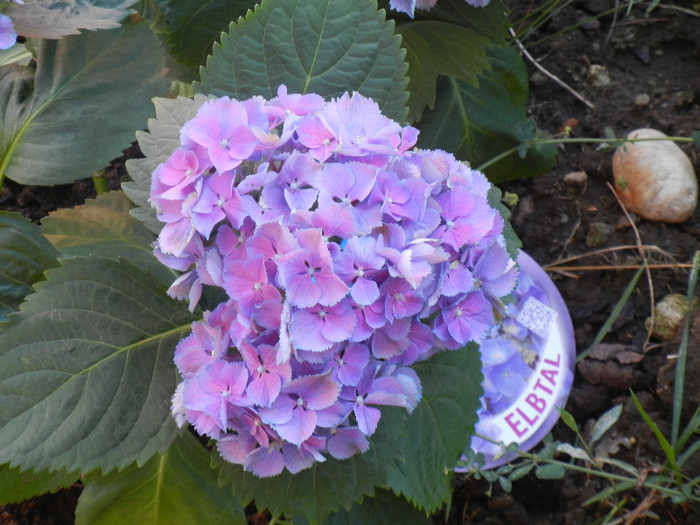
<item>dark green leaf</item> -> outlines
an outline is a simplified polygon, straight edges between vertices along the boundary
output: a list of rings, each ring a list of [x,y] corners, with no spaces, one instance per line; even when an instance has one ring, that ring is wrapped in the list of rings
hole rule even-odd
[[[512,482],[522,478],[531,472],[535,464],[529,463],[521,467],[516,468],[510,473],[509,478]]]
[[[407,86],[405,52],[400,45],[400,37],[394,34],[393,22],[386,21],[384,11],[378,11],[374,0],[265,0],[253,12],[230,26],[229,32],[221,35],[221,43],[214,44],[212,53],[201,73],[201,82],[195,84],[195,91],[218,96],[228,95],[243,99],[259,94],[268,99],[275,96],[279,85],[286,84],[289,92],[316,93],[326,98],[339,96],[346,92],[358,91],[376,101],[385,115],[399,122],[406,121]]]
[[[395,440],[394,445],[405,454],[406,460],[388,472],[388,487],[404,496],[416,506],[428,512],[434,512],[450,498],[450,475],[465,446],[469,443],[477,418],[476,413],[480,405],[482,375],[480,355],[476,345],[471,345],[460,350],[440,352],[427,361],[415,364],[414,368],[421,378],[423,389],[423,399],[406,422],[406,432],[401,440]]]
[[[419,121],[425,107],[433,108],[435,103],[437,79],[439,75],[454,77],[474,86],[478,86],[477,75],[489,66],[486,52],[491,40],[472,29],[439,20],[421,20],[404,24],[397,28],[403,39],[403,45],[407,51],[406,58],[409,65],[409,122]]]
[[[162,75],[162,56],[155,38],[146,23],[128,24],[119,29],[86,33],[57,40],[41,40],[37,42],[37,62],[36,73],[29,67],[14,66],[0,70],[0,122],[0,173],[22,184],[52,185],[72,182],[91,175],[102,168],[134,140],[134,130],[143,127],[152,110],[151,98],[165,91],[166,87]]]
[[[227,489],[217,485],[217,473],[209,467],[209,454],[190,433],[186,432],[179,435],[164,454],[155,456],[140,468],[134,465],[122,472],[114,472],[104,477],[97,473],[88,476],[76,510],[76,525],[122,525],[126,523],[156,525],[245,525],[247,521],[243,509]]]
[[[579,430],[576,422],[572,414],[564,409],[560,409],[559,414],[562,421],[572,430],[578,434]]]
[[[510,479],[506,477],[502,476],[499,476],[498,479],[499,484],[504,491],[508,493],[510,493],[512,489],[512,483]]]
[[[418,146],[425,148],[440,148],[454,153],[459,159],[468,161],[473,167],[478,168],[502,155],[501,159],[488,165],[484,171],[493,183],[512,179],[539,175],[548,171],[555,164],[556,148],[553,144],[537,144],[540,136],[525,113],[528,94],[527,75],[523,62],[515,49],[508,47],[491,47],[488,51],[491,68],[480,76],[478,89],[452,78],[443,77],[439,80],[437,100],[434,110],[425,112],[418,127],[421,131]],[[525,158],[519,158],[517,153],[524,146],[527,151]],[[524,143],[523,137],[529,137]]]
[[[700,145],[700,131],[695,131],[690,134],[690,135],[695,145]]]
[[[170,413],[170,399],[177,383],[177,374],[173,361],[173,350],[178,341],[187,333],[194,318],[183,305],[168,298],[162,285],[149,274],[124,261],[116,261],[92,257],[65,260],[62,267],[48,271],[46,277],[13,317],[12,325],[0,335],[0,455],[0,462],[28,469],[61,469],[89,471],[100,467],[105,472],[137,462],[142,465],[155,454],[164,451],[175,437],[176,428]]]
[[[131,204],[122,191],[114,191],[97,197],[76,208],[55,211],[42,221],[45,236],[61,253],[64,258],[93,255],[116,259],[120,257],[158,277],[163,284],[170,285],[177,275],[154,258],[152,246],[156,236],[130,215]]]
[[[57,259],[58,253],[41,234],[39,228],[21,215],[14,213],[0,211],[0,253],[2,253],[2,265],[0,269],[0,321],[6,320],[8,315],[18,309],[20,304],[31,291],[34,284],[43,279],[44,271],[58,265]]]
[[[349,511],[342,510],[335,514],[328,517],[323,521],[323,525],[394,525],[398,523],[402,525],[429,525],[431,522],[425,514],[417,510],[404,499],[398,497],[389,491],[378,490],[373,498],[366,497],[361,503],[354,504]],[[293,525],[308,525],[308,521],[302,518],[294,518]]]
[[[47,492],[54,492],[63,488],[71,485],[78,480],[79,475],[75,473],[67,473],[64,468],[57,472],[42,471],[38,473],[30,472],[21,472],[18,467],[12,468],[8,464],[0,466],[0,505],[4,505],[19,502]]]
[[[139,146],[145,158],[127,160],[126,167],[133,182],[122,183],[123,191],[137,207],[131,210],[131,214],[143,223],[148,229],[157,234],[161,230],[163,225],[156,217],[155,211],[150,205],[149,201],[152,173],[161,163],[165,162],[180,145],[180,131],[183,125],[195,116],[199,108],[208,98],[202,95],[195,95],[194,99],[179,97],[174,100],[162,98],[157,98],[153,100],[156,110],[156,118],[148,120],[148,131],[140,131],[135,134],[138,139]]]
[[[120,22],[129,12],[129,7],[134,4],[136,0],[36,0],[28,1],[21,5],[11,3],[3,8],[3,13],[11,19],[16,31],[22,36],[39,38],[56,39],[68,35],[78,34],[80,29],[94,30],[99,29],[112,29],[118,27]]]
[[[191,74],[191,80],[199,73],[199,67],[204,65],[214,43],[222,32],[228,29],[230,23],[245,15],[247,11],[253,7],[254,2],[250,0],[168,0],[166,12],[168,23],[169,34],[167,40],[173,55]]]

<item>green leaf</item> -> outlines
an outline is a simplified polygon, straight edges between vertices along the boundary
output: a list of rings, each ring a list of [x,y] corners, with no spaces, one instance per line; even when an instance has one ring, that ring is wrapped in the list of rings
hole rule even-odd
[[[99,29],[111,29],[119,27],[121,20],[130,13],[129,7],[134,4],[137,0],[35,0],[28,1],[21,5],[11,3],[4,8],[3,13],[11,19],[18,34],[28,37],[55,39],[68,35],[78,34],[80,29],[94,30]]]
[[[41,234],[39,228],[21,215],[14,213],[0,211],[0,253],[2,253],[2,265],[0,269],[0,321],[6,320],[8,315],[17,310],[24,299],[32,290],[33,285],[43,279],[44,271],[58,265],[57,259],[58,253]]]
[[[64,258],[93,255],[111,259],[124,258],[134,265],[155,275],[164,284],[169,286],[177,275],[159,262],[153,254],[152,244],[155,239],[155,235],[130,215],[131,204],[122,191],[114,191],[87,201],[84,205],[69,209],[62,209],[51,213],[42,223],[45,236],[61,253]]]
[[[30,185],[52,185],[72,182],[101,169],[134,140],[134,129],[142,128],[152,111],[151,98],[167,89],[162,76],[162,57],[156,40],[145,22],[113,30],[87,33],[58,40],[40,40],[36,42],[37,52],[36,72],[30,67],[14,66],[0,69],[0,178],[3,174],[20,183]]]
[[[591,433],[591,437],[588,443],[591,445],[600,439],[618,420],[622,412],[623,407],[621,404],[615,406],[604,413],[596,422]]]
[[[38,473],[32,472],[20,472],[19,468],[13,468],[6,464],[0,466],[0,505],[15,503],[26,500],[38,495],[50,492],[55,492],[60,489],[71,485],[78,480],[79,475],[75,473],[69,473],[62,469],[57,472],[42,471]]]
[[[248,9],[252,8],[254,3],[250,0],[168,0],[166,11],[169,32],[167,42],[174,57],[191,72],[193,80],[199,71],[199,67],[204,65],[207,57],[211,51],[213,43],[217,40],[222,32],[228,29],[230,23],[245,15]]]
[[[247,521],[243,509],[231,495],[229,490],[218,486],[216,472],[209,467],[209,454],[189,432],[180,434],[164,454],[155,456],[141,467],[132,466],[123,472],[114,472],[104,477],[96,473],[87,477],[76,511],[76,525],[122,525],[126,523],[156,525],[245,525]]]
[[[343,510],[328,517],[323,521],[323,525],[394,525],[398,523],[405,525],[428,525],[432,522],[426,515],[413,507],[404,499],[398,497],[389,491],[383,490],[377,490],[376,495],[371,498],[367,497],[360,503],[353,505],[349,511]],[[301,518],[294,518],[293,525],[307,525],[308,521]]]
[[[564,466],[559,464],[546,464],[538,466],[535,470],[535,474],[538,479],[560,479],[564,477],[566,471]]]
[[[229,31],[221,36],[221,43],[214,44],[212,53],[201,73],[201,82],[195,84],[195,91],[219,96],[227,95],[242,99],[257,95],[273,99],[279,85],[286,84],[289,92],[316,93],[326,98],[339,96],[346,92],[356,91],[375,100],[385,115],[399,122],[406,121],[407,86],[405,52],[400,45],[400,37],[394,34],[394,23],[386,20],[384,11],[378,11],[375,0],[265,0],[243,19],[231,24]]]
[[[409,110],[408,121],[419,121],[426,106],[432,109],[435,103],[437,79],[439,75],[449,76],[463,81],[474,86],[478,86],[477,74],[489,67],[486,50],[491,40],[472,29],[439,20],[420,20],[398,26],[398,32],[402,35],[403,45],[407,51],[406,58],[409,65]]]
[[[61,268],[48,271],[44,282],[37,285],[37,292],[29,296],[13,319],[12,325],[0,335],[0,454],[0,462],[27,469],[82,470],[123,468],[135,461],[141,465],[158,452],[164,451],[175,437],[176,427],[170,414],[170,400],[178,379],[173,360],[173,350],[178,341],[187,333],[194,318],[182,304],[168,298],[162,285],[149,274],[124,261],[113,261],[92,256],[66,260]]]
[[[145,158],[127,160],[126,167],[132,181],[123,183],[122,187],[125,193],[136,206],[130,213],[154,233],[159,233],[163,225],[156,217],[155,211],[150,205],[149,201],[152,173],[161,163],[165,162],[180,145],[180,130],[185,123],[194,118],[199,107],[209,98],[198,94],[193,99],[180,97],[174,100],[162,98],[154,98],[156,118],[148,120],[148,131],[140,131],[135,134],[138,139],[139,146]]]
[[[419,147],[444,149],[455,154],[459,159],[468,161],[475,169],[497,157],[506,155],[498,161],[489,165],[484,171],[492,182],[500,182],[517,178],[535,176],[546,172],[555,164],[556,148],[553,144],[538,144],[541,135],[532,121],[527,118],[526,109],[528,90],[526,69],[516,50],[510,47],[493,47],[488,50],[491,68],[480,76],[478,89],[452,78],[443,77],[438,81],[437,100],[434,110],[425,112],[418,127],[421,131],[418,143]],[[523,144],[527,153],[526,158],[519,158],[517,152]]]
[[[479,399],[483,391],[480,383],[482,379],[480,354],[475,344],[456,351],[440,352],[428,360],[413,366],[420,377],[423,387],[423,399],[406,422],[406,432],[401,440],[395,440],[393,445],[405,454],[406,460],[388,472],[388,488],[405,496],[410,502],[429,513],[435,512],[450,498],[450,474],[463,450],[469,442],[478,418],[476,413],[480,406]]]

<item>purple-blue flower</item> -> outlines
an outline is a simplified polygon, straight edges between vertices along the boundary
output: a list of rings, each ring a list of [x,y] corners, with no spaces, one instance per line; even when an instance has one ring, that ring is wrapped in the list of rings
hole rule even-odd
[[[173,399],[173,413],[179,425],[189,423],[201,434],[215,441],[220,455],[259,476],[273,476],[285,470],[294,473],[330,456],[341,460],[366,451],[381,418],[381,407],[389,405],[412,411],[421,399],[422,385],[411,365],[441,351],[481,341],[495,323],[494,310],[505,310],[500,298],[512,292],[517,273],[502,236],[503,221],[487,200],[489,185],[484,176],[444,152],[415,150],[417,131],[386,118],[375,102],[354,92],[327,102],[316,95],[288,93],[282,85],[271,102],[258,97],[240,101],[224,97],[206,102],[181,131],[181,146],[153,172],[150,199],[163,226],[154,251],[161,262],[181,273],[169,290],[170,296],[188,300],[195,310],[205,285],[220,288],[226,299],[203,317],[175,349],[175,362],[183,379]]]
[[[395,10],[406,13],[413,19],[415,9],[429,10],[436,4],[437,0],[390,0],[390,7]],[[475,7],[482,7],[489,4],[491,0],[464,0],[469,4]]]
[[[7,49],[11,47],[15,44],[18,35],[14,28],[14,26],[11,19],[5,15],[0,14],[0,49]],[[8,0],[9,2],[13,2],[19,4],[23,4],[23,0]]]

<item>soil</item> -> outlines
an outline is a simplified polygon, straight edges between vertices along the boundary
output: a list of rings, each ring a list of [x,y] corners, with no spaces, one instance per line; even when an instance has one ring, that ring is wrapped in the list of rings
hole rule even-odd
[[[670,425],[673,359],[677,343],[649,338],[645,322],[655,303],[668,293],[686,293],[689,273],[687,265],[700,245],[700,208],[683,224],[654,223],[632,216],[633,228],[610,187],[612,151],[593,144],[561,144],[556,167],[540,177],[503,184],[501,189],[518,195],[518,204],[513,207],[512,224],[522,241],[524,250],[549,271],[570,310],[579,354],[588,349],[635,273],[634,266],[642,262],[636,244],[647,245],[649,261],[670,266],[651,270],[650,282],[643,274],[602,346],[593,349],[579,364],[567,408],[582,428],[618,403],[624,406],[621,417],[610,431],[610,440],[629,438],[630,448],[621,447],[614,457],[631,463],[645,474],[658,471],[665,457],[653,434],[636,409],[628,392],[632,389],[650,416],[668,436]],[[591,108],[528,62],[531,79],[529,112],[539,126],[554,136],[569,128],[571,137],[605,138],[612,130],[618,138],[637,128],[652,127],[672,136],[688,136],[700,126],[700,1],[680,0],[673,5],[664,1],[647,16],[644,4],[634,5],[627,16],[623,10],[616,17],[608,12],[614,3],[610,0],[590,0],[572,2],[543,25],[527,35],[523,43],[537,62],[592,104]],[[509,494],[498,486],[462,475],[455,476],[453,498],[448,515],[434,516],[434,523],[487,525],[506,524],[569,525],[593,523],[604,518],[618,504],[622,523],[663,523],[689,525],[700,523],[700,508],[674,504],[645,489],[632,490],[582,508],[583,502],[611,485],[601,478],[568,472],[562,481],[538,480],[533,473],[515,482]],[[23,187],[8,181],[0,198],[0,209],[19,211],[37,222],[55,207],[73,206],[94,195],[91,179],[68,186],[51,188]],[[65,525],[72,523],[72,513],[80,488],[72,487],[53,495],[44,496],[16,505],[0,506],[0,523],[16,525],[41,524]],[[692,321],[685,416],[690,415],[700,401],[700,314],[695,314]],[[511,0],[515,21],[539,3],[530,0]],[[111,187],[116,188],[124,171],[122,160],[114,162],[106,172]],[[611,82],[596,87],[596,77],[589,76],[592,66],[604,66]],[[560,422],[553,429],[554,438],[572,443],[576,436]],[[689,462],[686,473],[690,478],[700,475],[700,457]],[[685,145],[683,149],[697,170],[699,148]],[[125,157],[138,154],[132,149]]]

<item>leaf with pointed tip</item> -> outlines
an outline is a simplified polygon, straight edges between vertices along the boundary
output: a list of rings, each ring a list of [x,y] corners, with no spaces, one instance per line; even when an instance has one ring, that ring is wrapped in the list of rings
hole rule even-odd
[[[36,44],[37,64],[35,73],[32,67],[12,66],[0,71],[0,173],[20,183],[30,185],[52,185],[72,182],[100,170],[134,140],[134,130],[142,128],[152,111],[151,98],[166,91],[161,62],[162,56],[157,42],[146,23],[127,23],[121,28],[66,37],[61,40],[39,40]]]
[[[193,99],[182,97],[176,99],[154,98],[156,118],[148,120],[148,131],[138,131],[136,135],[141,150],[145,158],[127,160],[126,167],[133,182],[122,183],[123,191],[136,206],[130,213],[145,225],[152,232],[158,234],[164,225],[157,219],[155,211],[150,205],[149,201],[152,173],[161,163],[165,162],[180,145],[180,130],[185,123],[194,118],[199,108],[209,97],[197,93]]]
[[[230,23],[245,15],[248,10],[252,8],[254,3],[250,0],[169,0],[167,5],[168,33],[167,41],[174,56],[191,74],[191,80],[196,77],[199,71],[199,67],[204,65],[207,57],[211,51],[213,43],[217,40],[222,32],[228,29]]]
[[[419,121],[426,106],[432,109],[435,105],[437,80],[439,75],[450,76],[474,86],[478,86],[477,75],[490,66],[485,52],[491,41],[474,30],[439,20],[421,20],[398,26],[398,32],[402,35],[403,45],[407,51],[406,59],[409,64],[409,122]]]
[[[65,260],[62,267],[47,271],[45,279],[11,319],[12,323],[0,336],[0,458],[0,462],[27,469],[60,469],[88,471],[99,468],[105,472],[137,462],[142,465],[155,454],[167,449],[177,432],[170,410],[170,400],[179,379],[173,361],[173,348],[188,331],[195,318],[182,304],[167,297],[165,287],[150,275],[123,260],[115,261],[92,256]]]
[[[79,34],[81,29],[86,30],[109,29],[119,27],[120,21],[129,14],[131,5],[135,4],[137,0],[35,0],[19,4],[9,3],[2,12],[11,19],[17,33],[25,37],[57,39],[67,35]]]
[[[526,107],[528,94],[527,73],[521,58],[515,49],[508,47],[493,47],[488,50],[491,69],[483,72],[477,89],[453,78],[441,77],[438,82],[437,101],[433,111],[425,111],[418,127],[421,131],[418,142],[419,147],[428,149],[441,148],[453,153],[459,159],[468,161],[475,168],[484,163],[511,149],[524,149],[526,156],[522,158],[514,152],[484,170],[491,181],[496,182],[539,175],[546,172],[553,166],[556,159],[556,147],[551,144],[537,144],[540,133],[532,121],[527,118]]]
[[[6,464],[0,466],[0,505],[15,503],[26,500],[38,495],[50,492],[56,492],[62,488],[70,486],[79,479],[79,475],[75,473],[68,473],[64,468],[57,472],[50,472],[45,470],[37,473],[33,472],[21,472],[19,468],[10,466]]]
[[[122,525],[126,523],[157,525],[243,525],[247,523],[244,511],[227,488],[218,487],[217,472],[209,467],[210,454],[189,432],[180,433],[164,454],[153,457],[142,467],[132,466],[121,472],[114,472],[105,476],[95,473],[88,476],[76,510],[76,525]]]
[[[395,469],[388,472],[387,487],[402,495],[416,506],[429,513],[435,512],[449,499],[451,492],[450,475],[465,446],[469,443],[476,422],[482,391],[481,360],[477,345],[471,344],[459,350],[440,352],[426,361],[413,365],[421,380],[423,387],[423,398],[405,424],[406,431],[402,440],[394,439],[393,446],[403,451],[407,459]]]
[[[378,11],[374,0],[265,0],[244,18],[231,25],[228,33],[222,34],[220,44],[216,43],[205,67],[201,69],[201,81],[195,84],[195,91],[219,96],[227,95],[242,99],[257,95],[273,99],[279,85],[286,84],[289,92],[316,93],[326,98],[341,96],[345,92],[357,91],[375,100],[385,115],[399,122],[406,121],[407,86],[405,53],[400,44],[400,37],[394,34],[394,23],[386,20],[384,11]]]
[[[124,258],[136,266],[153,274],[164,284],[169,286],[178,275],[160,263],[154,256],[152,246],[156,236],[130,215],[131,204],[122,191],[113,191],[89,200],[83,205],[69,209],[61,209],[51,213],[42,222],[45,236],[61,253],[64,258],[93,255],[111,259]]]
[[[43,278],[45,270],[58,265],[57,259],[58,253],[42,235],[39,228],[21,215],[14,213],[0,211],[0,253],[2,253],[2,264],[0,268],[0,321],[6,320],[9,314],[17,310],[27,295],[32,292],[32,286]]]

